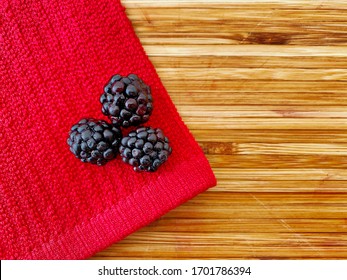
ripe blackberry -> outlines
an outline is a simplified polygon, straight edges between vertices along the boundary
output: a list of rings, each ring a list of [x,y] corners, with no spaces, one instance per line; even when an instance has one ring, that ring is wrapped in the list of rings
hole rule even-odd
[[[141,127],[129,133],[129,135],[125,137],[121,140],[121,144],[119,150],[124,162],[128,163],[133,166],[135,171],[156,171],[160,165],[164,163],[168,158],[172,151],[172,149],[169,145],[169,141],[167,137],[163,134],[162,130],[158,128],[156,129],[149,127]]]
[[[107,162],[116,157],[122,136],[121,130],[104,121],[91,118],[81,120],[71,128],[67,142],[70,147],[70,151],[83,162],[88,162],[93,164],[102,165],[106,164]]]
[[[131,74],[126,77],[119,75],[114,75],[105,87],[103,93],[100,98],[100,101],[102,105],[102,110],[103,114],[109,117],[114,125],[123,127],[136,126],[141,124],[147,122],[152,112],[153,107],[152,104],[152,97],[150,87],[143,82],[136,74]]]

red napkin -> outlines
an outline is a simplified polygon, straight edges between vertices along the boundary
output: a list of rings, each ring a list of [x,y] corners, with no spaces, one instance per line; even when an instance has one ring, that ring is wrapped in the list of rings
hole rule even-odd
[[[120,2],[115,0],[103,1],[66,0],[52,1],[36,0],[32,1],[2,0],[0,4],[0,85],[0,120],[0,259],[83,259],[92,255],[158,218],[162,215],[215,184],[215,178],[205,157],[180,117],[135,34]],[[107,81],[115,73],[125,74],[136,73],[152,88],[154,111],[147,125],[161,128],[170,140],[173,152],[168,161],[153,173],[135,173],[131,166],[123,163],[119,157],[102,167],[81,162],[70,152],[66,141],[70,127],[84,117],[107,119],[101,112],[100,96]]]

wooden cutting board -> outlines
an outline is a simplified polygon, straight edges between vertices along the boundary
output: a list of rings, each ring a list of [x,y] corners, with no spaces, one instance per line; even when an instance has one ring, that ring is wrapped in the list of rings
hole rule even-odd
[[[205,152],[217,177],[218,185],[181,206],[122,241],[95,255],[92,259],[183,259],[187,258],[262,259],[329,259],[347,258],[347,1],[311,1],[307,0],[257,1],[172,0],[168,1],[150,0],[122,0],[123,4],[143,45],[184,120]]]

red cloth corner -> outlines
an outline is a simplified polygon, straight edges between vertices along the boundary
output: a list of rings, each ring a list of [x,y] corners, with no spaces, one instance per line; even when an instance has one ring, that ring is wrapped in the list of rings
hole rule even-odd
[[[1,119],[0,140],[0,259],[81,259],[86,258],[142,227],[201,192],[215,185],[215,178],[204,155],[181,119],[134,32],[119,1],[86,1],[82,0],[70,1],[13,1],[3,0],[0,4],[0,115]],[[66,142],[70,127],[83,117],[106,119],[102,114],[99,98],[105,84],[114,73],[125,75],[135,72],[151,87],[154,101],[154,110],[148,125],[161,128],[170,140],[173,152],[168,161],[154,173],[136,173],[118,158],[102,167],[82,163],[72,155]]]

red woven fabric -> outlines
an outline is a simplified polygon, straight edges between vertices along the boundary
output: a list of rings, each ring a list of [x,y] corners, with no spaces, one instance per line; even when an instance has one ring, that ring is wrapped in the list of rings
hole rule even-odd
[[[83,259],[119,240],[215,184],[215,178],[204,155],[182,121],[134,32],[121,4],[116,0],[102,1],[67,0],[51,1],[38,0],[32,1],[12,1],[2,0],[0,4],[0,74],[0,121],[0,259]],[[70,127],[83,117],[106,119],[101,112],[99,97],[106,82],[115,72],[124,75],[136,73],[151,87],[154,101],[154,110],[148,125],[161,128],[171,141],[173,152],[168,161],[154,173],[136,173],[118,158],[102,167],[82,163],[73,156],[66,142]]]

